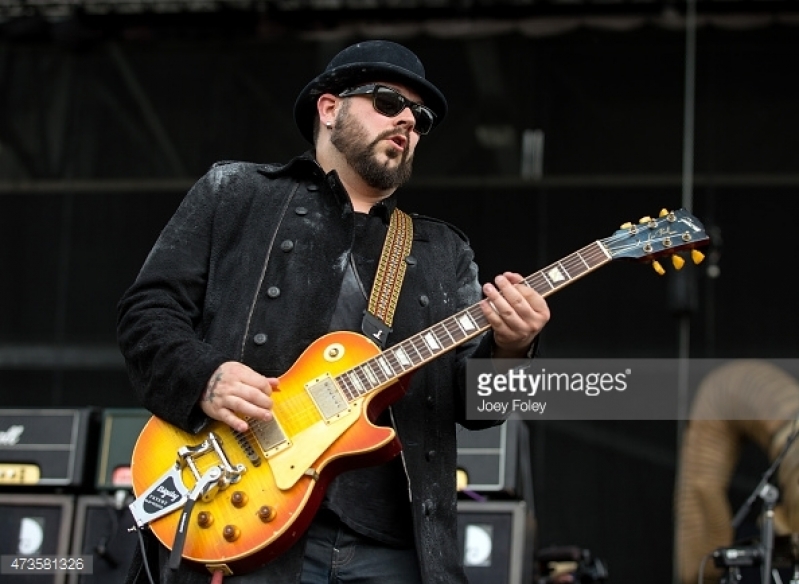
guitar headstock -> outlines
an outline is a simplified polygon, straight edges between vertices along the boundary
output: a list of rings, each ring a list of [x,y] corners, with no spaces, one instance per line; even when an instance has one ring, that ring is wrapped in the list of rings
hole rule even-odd
[[[685,260],[678,252],[688,251],[693,262],[699,264],[705,257],[697,248],[709,244],[709,238],[702,223],[694,216],[684,209],[669,211],[663,209],[657,218],[642,217],[637,224],[626,223],[610,237],[600,240],[614,259],[627,259],[639,261],[650,261],[658,274],[663,275],[665,270],[657,259],[664,256],[671,256],[674,268],[679,270],[684,266]]]

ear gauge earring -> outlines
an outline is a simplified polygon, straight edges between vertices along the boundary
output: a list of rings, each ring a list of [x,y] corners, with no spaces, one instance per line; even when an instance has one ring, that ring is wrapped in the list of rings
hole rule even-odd
[[[327,121],[326,123],[326,127],[329,129],[333,128],[332,127],[332,123],[331,121]]]

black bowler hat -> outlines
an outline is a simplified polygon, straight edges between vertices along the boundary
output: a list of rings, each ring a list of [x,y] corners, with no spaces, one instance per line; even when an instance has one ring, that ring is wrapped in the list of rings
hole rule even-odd
[[[317,113],[316,104],[318,97],[324,93],[336,94],[364,83],[384,81],[401,83],[419,94],[425,105],[432,109],[436,116],[433,127],[442,121],[447,112],[447,102],[441,91],[426,79],[423,65],[417,56],[407,48],[394,42],[382,40],[373,40],[358,43],[344,49],[333,58],[322,73],[314,79],[300,92],[294,107],[294,116],[301,133],[309,142],[313,142],[313,124]]]

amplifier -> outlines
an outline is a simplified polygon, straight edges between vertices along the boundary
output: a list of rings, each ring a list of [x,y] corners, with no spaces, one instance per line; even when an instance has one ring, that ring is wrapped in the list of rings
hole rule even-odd
[[[526,584],[532,581],[534,564],[532,560],[533,556],[535,529],[535,522],[525,501],[458,501],[458,541],[463,565],[470,584]]]
[[[132,489],[132,480],[130,474],[130,466],[133,449],[143,427],[152,415],[145,409],[133,408],[105,409],[102,414],[96,481],[96,488],[101,491],[120,489]]]
[[[74,496],[58,494],[0,494],[0,555],[65,556],[69,554],[70,536],[74,510]],[[16,584],[63,584],[66,579],[65,573],[60,573],[45,575],[33,575],[22,573],[0,577],[0,581]]]
[[[0,409],[0,485],[63,487],[80,487],[87,477],[86,450],[92,429],[93,413],[91,409]]]
[[[459,490],[487,493],[516,498],[526,498],[530,495],[524,490],[531,488],[531,462],[529,452],[529,434],[525,421],[512,417],[501,425],[478,431],[461,430],[457,436],[457,461],[459,472]]]
[[[86,495],[77,498],[71,548],[71,556],[93,556],[93,568],[91,574],[81,574],[73,573],[68,576],[68,584],[108,584],[124,582],[125,578],[136,548],[139,544],[137,533],[128,530],[136,524],[127,506],[133,500],[132,495],[114,498],[109,495]]]

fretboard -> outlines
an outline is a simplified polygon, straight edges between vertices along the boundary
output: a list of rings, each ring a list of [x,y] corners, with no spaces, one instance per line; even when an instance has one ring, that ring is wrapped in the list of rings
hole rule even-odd
[[[490,326],[479,305],[475,304],[387,349],[379,354],[337,376],[335,380],[349,401],[353,401],[378,388],[384,387],[439,356],[487,330]],[[596,241],[524,279],[524,283],[546,297],[612,260],[611,255],[600,241]]]

